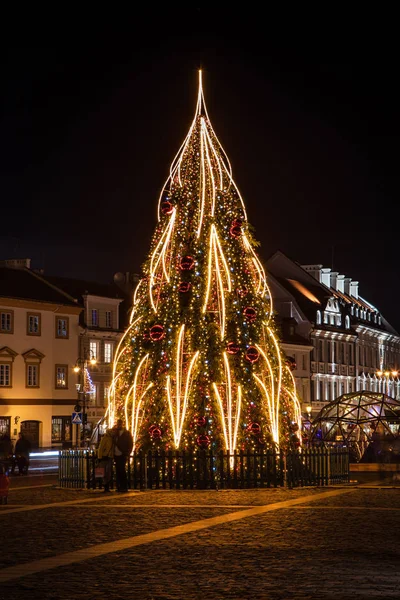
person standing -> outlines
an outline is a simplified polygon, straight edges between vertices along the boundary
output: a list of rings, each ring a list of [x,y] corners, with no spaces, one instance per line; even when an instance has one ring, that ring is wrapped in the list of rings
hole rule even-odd
[[[122,419],[118,419],[116,424],[113,429],[114,433],[114,458],[116,470],[116,483],[118,492],[128,492],[128,485],[126,469],[127,461],[133,449],[133,438],[131,432],[124,427]]]
[[[108,429],[101,439],[100,442],[97,455],[101,466],[104,467],[104,478],[103,476],[104,492],[106,493],[110,491],[110,488],[109,488],[112,475],[112,467],[114,455],[114,451],[115,443],[114,434],[113,430]]]
[[[19,472],[20,475],[28,473],[29,461],[30,457],[31,445],[30,441],[26,438],[22,432],[19,432],[18,436],[18,440],[16,442],[14,451]]]

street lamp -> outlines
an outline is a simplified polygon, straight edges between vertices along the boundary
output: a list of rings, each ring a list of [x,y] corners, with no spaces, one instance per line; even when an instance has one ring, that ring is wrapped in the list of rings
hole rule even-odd
[[[382,392],[382,393],[387,393],[385,394],[389,395],[389,380],[391,376],[394,380],[394,378],[398,377],[398,371],[393,369],[394,370],[379,370],[375,373],[378,377],[383,379],[383,381],[384,385],[386,381],[386,392],[385,391],[385,385],[383,386],[384,388]]]
[[[78,396],[77,406],[75,408],[76,412],[81,412],[82,407],[82,447],[86,447],[86,431],[87,415],[86,411],[87,395],[91,393],[90,385],[92,385],[88,369],[89,364],[93,366],[96,364],[96,359],[91,350],[89,353],[85,353],[84,357],[78,357],[73,368],[74,372],[78,374],[78,382],[76,385]],[[78,445],[78,434],[77,436],[77,447]],[[78,426],[78,432],[79,430],[79,424]]]

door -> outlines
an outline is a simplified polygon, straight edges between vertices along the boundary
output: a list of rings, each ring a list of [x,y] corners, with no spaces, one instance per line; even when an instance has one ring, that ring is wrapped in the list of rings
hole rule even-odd
[[[33,420],[21,421],[21,431],[24,435],[31,443],[31,449],[34,450],[38,449],[39,445],[39,428],[40,422]]]

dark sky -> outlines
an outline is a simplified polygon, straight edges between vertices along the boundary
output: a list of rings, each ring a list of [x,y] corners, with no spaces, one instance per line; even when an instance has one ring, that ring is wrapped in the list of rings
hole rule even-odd
[[[157,199],[172,160],[190,126],[195,107],[198,68],[203,67],[206,101],[211,122],[230,159],[235,180],[241,192],[261,246],[258,252],[264,261],[278,248],[300,263],[321,263],[360,281],[360,294],[376,305],[398,330],[400,326],[398,309],[399,135],[398,51],[395,38],[378,34],[336,31],[327,37],[322,29],[318,38],[273,36],[274,26],[231,14],[230,26],[222,25],[222,15],[216,15],[211,27],[200,9],[189,9],[177,16],[166,12],[150,24],[136,19],[124,33],[102,29],[82,35],[30,41],[16,38],[3,45],[0,127],[0,258],[31,256],[34,267],[45,269],[45,273],[107,281],[118,271],[138,272],[147,254],[156,219]]]

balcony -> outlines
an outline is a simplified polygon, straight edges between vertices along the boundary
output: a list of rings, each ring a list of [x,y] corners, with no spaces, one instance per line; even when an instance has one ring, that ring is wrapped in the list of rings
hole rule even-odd
[[[345,365],[341,364],[340,367],[340,375],[342,375],[346,376],[348,373],[348,369],[347,365]]]
[[[316,373],[318,370],[318,363],[315,361],[311,361],[311,371],[312,373]]]

